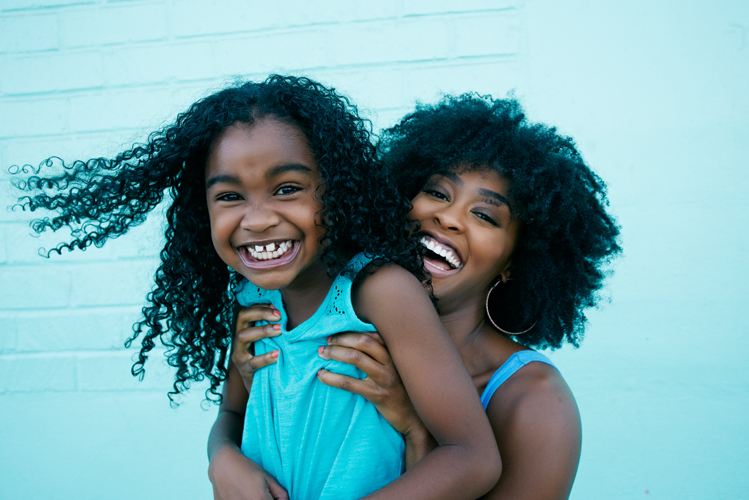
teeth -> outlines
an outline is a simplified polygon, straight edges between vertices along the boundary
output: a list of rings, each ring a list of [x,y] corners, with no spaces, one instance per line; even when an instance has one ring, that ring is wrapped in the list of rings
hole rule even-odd
[[[266,260],[278,258],[289,250],[293,245],[293,241],[289,240],[278,244],[274,243],[270,243],[264,246],[262,245],[247,246],[247,249],[253,258],[260,260]]]
[[[426,238],[422,238],[421,243],[429,249],[429,250],[442,257],[454,268],[458,268],[461,264],[460,260],[451,249],[447,248],[432,240]]]

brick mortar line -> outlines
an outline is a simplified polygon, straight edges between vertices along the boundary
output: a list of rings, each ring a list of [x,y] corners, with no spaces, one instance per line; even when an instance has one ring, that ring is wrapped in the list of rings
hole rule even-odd
[[[372,63],[356,63],[339,65],[311,66],[300,68],[292,68],[288,69],[288,74],[317,71],[338,71],[363,70],[375,68],[390,70],[404,69],[409,66],[416,66],[420,69],[431,67],[446,67],[458,64],[503,61],[514,62],[521,59],[522,55],[518,52],[509,52],[485,55],[463,56],[447,56],[429,59],[402,60]],[[129,89],[147,90],[157,88],[171,89],[175,92],[179,90],[180,82],[184,82],[185,86],[193,87],[197,83],[203,82],[207,83],[220,81],[215,90],[222,88],[231,83],[231,75],[222,75],[215,77],[175,81],[171,79],[153,83],[99,86],[31,93],[6,93],[0,94],[0,104],[7,98],[15,100],[31,100],[35,97],[48,97],[57,95],[66,98],[90,94],[92,90],[98,91],[117,91]],[[269,74],[264,72],[252,72],[239,75],[251,78]],[[100,133],[111,129],[76,131],[77,134],[86,134]],[[0,140],[15,139],[19,136],[0,136]],[[214,89],[206,87],[206,92]],[[128,127],[121,130],[134,130]]]
[[[6,352],[0,354],[0,362],[5,362],[14,360],[45,359],[97,359],[103,356],[115,354],[116,356],[124,358],[126,354],[135,355],[141,350],[136,347],[126,348],[101,349],[60,350],[56,351],[42,351]],[[156,346],[153,350],[149,352],[149,360],[158,359],[165,360],[166,348]],[[171,368],[165,364],[163,368]]]

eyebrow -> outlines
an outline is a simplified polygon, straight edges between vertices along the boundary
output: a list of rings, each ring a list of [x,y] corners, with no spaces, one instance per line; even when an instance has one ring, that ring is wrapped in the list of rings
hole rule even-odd
[[[480,188],[476,190],[479,195],[487,198],[494,199],[507,206],[510,207],[509,201],[503,196],[496,192],[484,188]]]
[[[266,178],[270,178],[287,172],[294,171],[302,173],[311,173],[312,169],[304,165],[293,163],[291,164],[285,164],[272,167],[266,174]],[[222,175],[217,175],[210,178],[206,181],[206,190],[218,183],[224,183],[234,185],[240,185],[241,181],[238,177],[231,175],[224,174]]]
[[[312,173],[312,169],[307,166],[302,164],[293,163],[289,164],[278,165],[270,169],[266,174],[266,178],[270,178],[287,172],[294,171],[301,173]]]
[[[507,198],[494,191],[487,189],[483,188],[479,188],[476,192],[481,196],[487,198],[496,200],[505,205],[509,208],[510,204]],[[454,183],[461,186],[464,184],[462,179],[457,175],[451,172],[449,172],[442,175],[450,180]]]

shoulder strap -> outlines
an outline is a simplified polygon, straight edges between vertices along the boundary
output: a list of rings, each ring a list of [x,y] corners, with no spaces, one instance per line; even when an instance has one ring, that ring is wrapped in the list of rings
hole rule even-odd
[[[555,368],[557,367],[547,357],[542,354],[532,350],[525,350],[517,352],[512,355],[495,371],[482,394],[481,399],[485,411],[493,395],[502,383],[503,383],[518,370],[529,363],[533,361],[543,362]]]

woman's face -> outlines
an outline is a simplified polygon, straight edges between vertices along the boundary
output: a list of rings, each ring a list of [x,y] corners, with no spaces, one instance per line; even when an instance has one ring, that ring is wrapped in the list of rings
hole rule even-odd
[[[479,293],[483,297],[497,276],[509,277],[512,253],[518,236],[519,220],[512,217],[507,196],[510,182],[491,169],[431,176],[414,199],[410,217],[419,220],[421,227],[419,234],[420,240],[429,250],[425,257],[425,269],[431,274],[434,293],[438,299],[451,302],[474,299]]]

